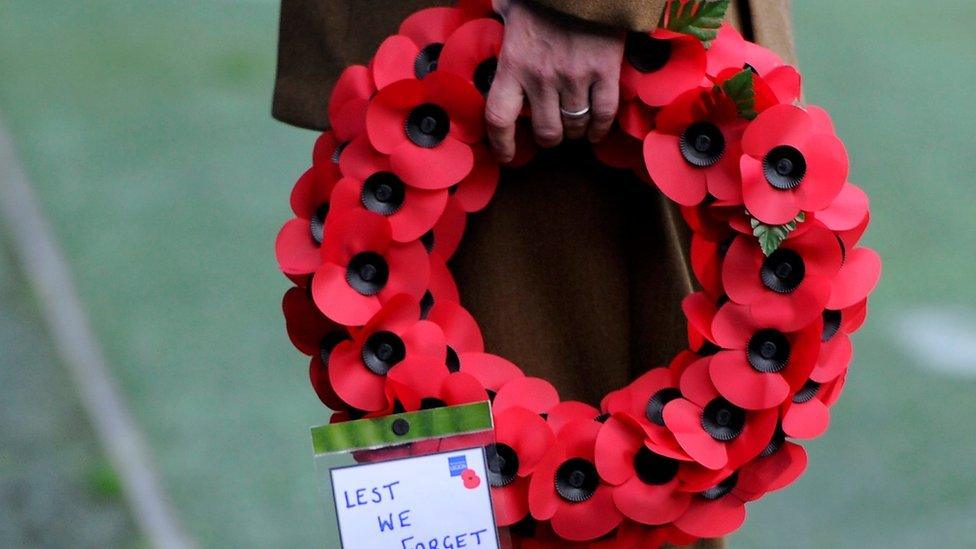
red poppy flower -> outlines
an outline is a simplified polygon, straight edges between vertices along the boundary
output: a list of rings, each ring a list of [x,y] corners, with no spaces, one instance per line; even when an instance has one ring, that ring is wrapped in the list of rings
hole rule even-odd
[[[624,521],[617,530],[616,534],[612,539],[607,547],[618,549],[632,549],[636,548],[647,549],[658,549],[666,545],[677,547],[682,547],[693,544],[698,538],[684,533],[677,529],[672,525],[656,526],[648,526],[632,521]]]
[[[358,191],[352,184],[342,184],[343,189],[333,196],[333,207],[340,211],[351,208],[368,210],[385,216],[390,220],[395,241],[406,242],[417,239],[432,229],[441,218],[449,198],[447,189],[427,190],[405,184],[392,170],[389,157],[376,151],[364,135],[352,141],[344,150],[339,166],[345,176],[360,183]]]
[[[854,184],[847,181],[838,195],[827,208],[817,212],[816,219],[832,231],[847,231],[855,228],[867,217],[869,209],[869,201],[866,193]]]
[[[655,130],[649,133],[644,141],[643,154],[648,173],[661,191],[674,201],[687,206],[697,205],[709,194],[723,201],[741,202],[741,185],[739,171],[740,139],[747,122],[739,117],[734,103],[721,92],[707,88],[697,88],[682,94],[658,113]]]
[[[447,354],[445,363],[448,371],[467,373],[479,380],[492,395],[506,382],[523,374],[519,368],[504,358],[484,352],[484,344],[481,332],[473,316],[457,302],[442,301],[434,305],[427,318],[441,327],[445,335],[447,343]]]
[[[352,326],[362,325],[393,297],[401,293],[406,293],[419,302],[429,282],[430,262],[420,241],[403,244],[393,242],[390,223],[380,215],[352,209],[327,224],[328,237],[324,240],[322,248],[323,265],[317,270],[312,281],[312,296],[318,308],[333,321]]]
[[[477,352],[484,352],[483,336],[477,323],[473,316],[457,302],[449,301],[440,301],[433,306],[427,319],[442,327],[449,348],[448,355],[452,352],[458,353]],[[449,361],[458,360],[449,358]]]
[[[494,411],[495,441],[486,447],[488,471],[488,480],[490,485],[496,522],[499,526],[508,526],[523,520],[529,514],[528,499],[530,476],[555,441],[554,435],[544,419],[529,409],[516,406],[500,411]]]
[[[419,188],[434,189],[446,188],[462,180],[471,172],[474,165],[474,155],[471,145],[483,137],[483,120],[484,100],[474,87],[452,73],[436,72],[421,80],[402,80],[388,86],[376,94],[367,112],[367,132],[371,143],[378,151],[391,156],[390,161],[394,172],[406,183]]]
[[[315,272],[322,263],[320,248],[324,234],[323,229],[330,206],[330,197],[336,181],[331,179],[327,172],[313,165],[298,180],[293,188],[291,196],[291,207],[297,217],[290,220],[281,228],[275,242],[276,258],[283,273],[295,276],[304,276]]]
[[[677,490],[680,461],[658,454],[645,444],[645,432],[641,425],[626,414],[615,414],[606,420],[597,437],[595,449],[595,463],[601,479],[615,486],[613,490],[613,500],[616,506],[627,518],[644,524],[653,525],[666,524],[678,518],[687,508],[690,503],[690,495]]]
[[[355,408],[370,412],[385,409],[393,403],[388,397],[386,379],[389,372],[408,360],[430,360],[437,364],[443,364],[446,353],[446,343],[442,331],[437,325],[427,321],[419,321],[419,305],[410,295],[400,294],[392,299],[360,330],[355,333],[352,339],[339,343],[331,353],[328,363],[329,377],[336,392],[343,400]]]
[[[688,366],[682,374],[680,381],[681,398],[672,400],[665,405],[663,415],[665,423],[685,452],[703,466],[713,470],[727,468],[732,469],[758,454],[770,438],[776,426],[777,410],[747,410],[737,406],[722,397],[711,381],[708,371],[712,357],[705,357]]]
[[[319,311],[312,301],[306,288],[292,287],[285,293],[282,302],[282,308],[286,323],[286,329],[290,340],[299,351],[308,356],[314,356],[322,353],[324,347],[328,348],[324,351],[327,355],[338,341],[350,337],[347,328],[330,320]]]
[[[746,46],[747,42],[737,30],[728,22],[722,24],[718,31],[716,38],[712,41],[707,51],[706,57],[707,63],[706,72],[709,76],[714,77],[724,70],[731,68],[742,69],[746,64]]]
[[[488,400],[487,392],[473,376],[462,373],[450,373],[434,358],[425,356],[406,359],[388,372],[387,383],[393,397],[391,401],[399,403],[405,411],[411,411],[479,402]]]
[[[870,222],[870,213],[868,213],[858,225],[852,229],[848,230],[839,231],[835,233],[842,245],[846,249],[852,249],[857,245],[864,234]]]
[[[841,310],[824,310],[822,315],[823,323],[823,328],[821,336],[821,346],[816,365],[809,377],[812,381],[823,384],[835,379],[847,369],[851,361],[853,353],[853,347],[849,335],[852,321],[857,322],[857,314],[851,314],[852,308]]]
[[[753,237],[744,235],[736,237],[730,246],[723,265],[722,276],[723,286],[730,299],[736,303],[750,306],[751,314],[757,322],[786,331],[796,330],[814,320],[826,306],[830,297],[832,280],[837,276],[841,263],[841,250],[839,242],[833,233],[817,223],[804,230],[790,235],[773,253],[766,257]]]
[[[750,71],[753,91],[753,110],[757,113],[761,113],[773,106],[781,104],[793,104],[798,100],[800,91],[799,82],[799,75],[792,67],[784,66],[774,70],[771,76],[774,78],[772,86],[765,78],[754,71]],[[711,80],[718,87],[723,87],[727,81],[741,73],[744,69],[740,68],[727,68]],[[794,75],[793,79],[785,78],[783,73]]]
[[[753,501],[768,493],[778,490],[792,483],[804,473],[808,460],[807,454],[802,446],[786,440],[783,432],[778,430],[759,456],[740,468],[736,490],[745,501]]]
[[[816,211],[826,208],[839,193],[846,180],[848,172],[848,158],[843,144],[830,129],[823,126],[805,109],[787,104],[770,107],[749,124],[742,137],[743,156],[740,161],[744,203],[752,215],[768,224],[785,224],[803,211]]]
[[[475,143],[471,145],[474,155],[474,164],[471,172],[452,189],[453,195],[465,212],[472,213],[480,211],[486,207],[496,191],[500,175],[500,165],[484,143]]]
[[[421,312],[421,318],[426,318],[433,306],[442,300],[457,302],[460,298],[458,289],[452,275],[443,259],[440,258],[439,254],[434,253],[429,255],[430,263],[430,280],[427,288],[420,300]]]
[[[388,171],[378,171],[364,180],[344,178],[337,184],[332,195],[331,206],[339,216],[342,212],[353,210],[372,212],[386,217],[390,223],[392,238],[398,242],[410,242],[416,240],[434,227],[444,210],[448,199],[448,190],[422,190],[406,185],[394,174]]]
[[[309,374],[310,382],[316,394],[322,403],[331,410],[337,411],[346,409],[348,406],[335,391],[329,378],[327,363],[322,356],[315,355],[310,359],[309,370]]]
[[[365,132],[366,111],[370,100],[376,89],[369,68],[361,65],[353,65],[346,68],[337,80],[330,99],[328,111],[329,120],[336,139],[340,142],[348,142]]]
[[[457,249],[460,244],[466,225],[467,216],[460,203],[456,197],[450,197],[440,218],[432,229],[420,237],[429,254],[436,255],[443,261],[449,260]]]
[[[642,150],[642,142],[621,130],[618,126],[614,125],[605,139],[593,145],[593,151],[597,159],[605,165],[615,168],[632,170],[636,172],[643,171]]]
[[[680,206],[679,211],[691,230],[705,238],[717,242],[721,241],[732,235],[730,223],[735,214],[743,209],[738,205],[726,205],[718,201],[707,201],[695,207]]]
[[[748,409],[763,409],[775,407],[784,402],[788,396],[801,388],[815,366],[819,354],[822,329],[822,323],[819,319],[798,331],[785,332],[754,321],[747,307],[727,302],[716,314],[712,326],[713,339],[722,350],[710,358],[709,373],[711,380],[722,395],[735,405]]]
[[[614,504],[612,487],[601,480],[595,465],[595,443],[602,424],[592,419],[584,419],[569,422],[556,432],[556,441],[533,473],[529,488],[529,508],[532,516],[538,520],[550,520],[554,532],[562,538],[572,541],[594,540],[610,532],[622,522],[623,517]]]
[[[282,306],[286,321],[286,327],[289,337],[295,346],[303,353],[310,356],[309,373],[311,383],[319,399],[331,410],[342,410],[346,405],[335,392],[328,378],[327,365],[331,353],[338,344],[350,338],[350,334],[346,328],[331,321],[319,312],[312,301],[306,288],[293,287],[284,294]]]
[[[643,141],[647,134],[654,129],[655,119],[658,109],[646,105],[636,97],[630,98],[621,97],[619,103],[616,121],[622,131],[633,138]]]
[[[499,389],[502,383],[521,375],[521,371],[515,365],[501,357],[484,352],[484,344],[481,332],[473,316],[457,302],[447,301],[439,301],[431,309],[427,318],[442,328],[447,345],[444,364],[448,372],[461,372],[474,376],[492,394]]]
[[[508,373],[507,378],[493,384],[496,388],[488,390],[496,392],[493,402],[493,410],[499,413],[510,408],[525,408],[537,414],[547,414],[559,404],[559,397],[555,388],[548,382],[540,378],[524,376],[519,370],[518,374],[513,371]]]
[[[342,152],[347,142],[339,142],[331,131],[325,131],[317,138],[313,147],[312,160],[313,166],[322,171],[322,176],[332,181],[337,181],[341,176],[338,166]]]
[[[434,7],[415,12],[402,22],[397,35],[390,36],[380,45],[372,62],[373,77],[377,88],[381,90],[391,84],[404,79],[422,79],[437,70],[440,55],[449,36],[464,23],[465,15],[460,9],[444,7]]]
[[[703,289],[712,299],[717,299],[725,293],[722,283],[722,268],[727,251],[733,240],[731,236],[718,241],[711,240],[697,233],[693,233],[691,241],[691,249],[690,254],[692,270],[696,278]]]
[[[682,301],[682,309],[688,321],[688,335],[689,347],[704,354],[703,350],[713,345],[714,340],[711,325],[718,308],[714,299],[704,292],[695,292],[685,297]]]
[[[453,356],[450,357],[449,369],[458,368],[458,371],[474,376],[488,392],[489,397],[495,396],[493,400],[497,401],[497,393],[506,385],[517,379],[523,378],[524,374],[517,366],[506,359],[489,353],[473,352],[458,352],[456,356],[456,363]]]
[[[792,400],[783,405],[782,429],[789,436],[801,439],[812,439],[821,435],[828,429],[830,417],[829,408],[838,400],[843,389],[846,378],[846,370],[833,380],[823,384],[810,380],[793,396]]]
[[[669,402],[681,396],[677,386],[678,377],[671,368],[656,367],[651,369],[605,400],[605,412],[611,414],[626,414],[639,423],[646,435],[648,448],[657,454],[679,460],[690,460],[689,456],[683,451],[671,432],[665,426],[663,416],[663,408]]]
[[[756,74],[762,77],[763,84],[773,93],[779,103],[791,103],[800,97],[800,75],[794,67],[785,64],[781,58],[772,51],[748,42],[729,23],[724,23],[720,29],[717,38],[713,40],[707,52],[707,66],[706,71],[709,76],[715,78],[723,73],[731,70],[737,72],[748,67]]]
[[[620,81],[622,95],[626,100],[638,96],[647,105],[657,107],[667,105],[682,93],[701,84],[705,76],[706,62],[706,52],[700,40],[692,36],[678,33],[665,29],[658,29],[650,33],[630,33],[627,38]]]
[[[874,250],[864,247],[859,247],[844,251],[842,266],[832,281],[830,298],[826,304],[827,308],[837,310],[851,306],[864,300],[873,290],[879,281],[881,269],[881,258]]]
[[[504,28],[500,22],[489,18],[482,18],[465,23],[452,33],[445,43],[439,59],[438,70],[450,72],[460,76],[476,87],[481,94],[486,97],[493,81],[501,48]]]
[[[739,476],[738,472],[733,472],[722,481],[707,489],[693,495],[689,506],[685,513],[674,522],[674,526],[690,535],[705,538],[714,538],[724,536],[736,530],[744,522],[746,514],[745,504],[747,500],[745,496],[738,488]]]

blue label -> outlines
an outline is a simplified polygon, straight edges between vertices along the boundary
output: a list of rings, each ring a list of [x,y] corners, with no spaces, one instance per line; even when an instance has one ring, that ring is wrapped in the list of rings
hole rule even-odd
[[[468,468],[466,460],[466,456],[461,455],[459,456],[448,457],[448,463],[451,477],[460,476],[462,472]]]

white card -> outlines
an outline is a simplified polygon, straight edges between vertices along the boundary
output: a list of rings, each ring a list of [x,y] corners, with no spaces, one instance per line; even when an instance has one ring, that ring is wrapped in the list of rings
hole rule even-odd
[[[333,495],[343,549],[498,549],[499,543],[493,517],[483,447],[331,469]]]

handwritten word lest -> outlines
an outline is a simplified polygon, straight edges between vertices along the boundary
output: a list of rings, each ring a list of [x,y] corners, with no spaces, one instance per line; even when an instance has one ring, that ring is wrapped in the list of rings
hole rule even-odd
[[[369,488],[359,488],[354,491],[351,499],[350,491],[343,491],[345,503],[347,509],[370,504],[377,504],[382,502],[387,499],[390,501],[395,501],[394,486],[400,484],[400,480],[391,483]]]

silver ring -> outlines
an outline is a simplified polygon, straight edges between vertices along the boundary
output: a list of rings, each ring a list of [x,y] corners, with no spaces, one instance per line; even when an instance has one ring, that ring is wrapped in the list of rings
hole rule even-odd
[[[569,111],[564,109],[560,106],[560,112],[562,116],[568,119],[577,119],[582,118],[586,116],[590,113],[590,106],[587,106],[577,111]]]

